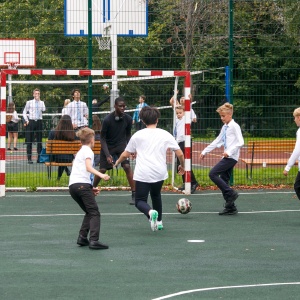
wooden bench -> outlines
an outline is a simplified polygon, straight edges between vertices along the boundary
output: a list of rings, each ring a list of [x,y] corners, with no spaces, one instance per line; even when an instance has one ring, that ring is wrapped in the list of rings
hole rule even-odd
[[[67,154],[71,154],[75,155],[80,149],[82,145],[81,146],[81,142],[77,140],[73,141],[53,140],[48,140],[46,143],[46,154],[50,155],[50,159],[54,155]],[[49,162],[46,162],[45,165],[47,166],[48,178],[49,180],[51,177],[51,167],[54,166],[72,166],[72,162],[69,163],[63,162],[60,163],[53,161]],[[95,144],[93,149],[92,149],[95,154],[100,154],[101,146],[100,141],[95,141]]]
[[[248,144],[247,153],[251,153],[251,158],[240,158],[246,165],[246,174],[247,178],[252,179],[252,169],[254,165],[260,165],[264,167],[268,165],[286,165],[288,158],[280,158],[272,157],[272,154],[276,153],[289,154],[289,155],[293,152],[295,145],[295,140],[268,140],[264,141],[260,140],[261,141],[249,141]],[[257,153],[261,153],[265,157],[261,157],[262,155],[258,158],[254,157]],[[248,167],[250,164],[250,178],[248,175]],[[294,163],[297,164],[298,162]]]

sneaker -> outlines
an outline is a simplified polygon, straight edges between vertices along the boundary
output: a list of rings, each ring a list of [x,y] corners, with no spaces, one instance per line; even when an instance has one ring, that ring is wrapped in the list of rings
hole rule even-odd
[[[14,147],[14,149],[13,147],[14,151],[18,151],[18,148]]]
[[[226,207],[226,204],[225,207],[223,211],[219,212],[219,215],[234,215],[238,213],[238,211],[235,205],[229,206],[231,207]]]
[[[157,221],[157,229],[159,230],[163,230],[163,225],[162,221]]]
[[[235,200],[239,197],[239,194],[235,191],[233,191],[233,194],[229,197],[228,198],[226,201],[225,207],[230,208],[231,206],[235,206],[234,205]]]
[[[191,188],[191,194],[194,194],[196,190],[199,185],[197,182],[196,184],[192,185]]]
[[[132,191],[132,200],[128,203],[131,205],[135,205],[135,191]]]
[[[157,231],[158,228],[157,225],[158,212],[155,210],[150,210],[149,217],[150,215],[150,224],[152,231]]]
[[[11,151],[11,148],[7,148],[8,151]]]

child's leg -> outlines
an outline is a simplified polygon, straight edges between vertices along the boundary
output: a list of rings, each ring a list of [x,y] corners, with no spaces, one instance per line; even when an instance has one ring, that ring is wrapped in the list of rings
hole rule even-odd
[[[158,181],[160,182],[150,183],[150,197],[151,195],[153,209],[157,211],[158,213],[158,221],[161,221],[162,219],[162,208],[161,193],[161,189],[164,181]]]
[[[209,175],[210,179],[215,183],[222,192],[224,199],[226,200],[234,194],[234,191],[228,184],[229,179],[233,168],[237,162],[236,160],[229,158],[224,158],[218,163],[210,170]]]
[[[300,173],[299,171],[296,177],[294,185],[294,189],[299,200],[300,200]]]
[[[17,148],[17,146],[18,134],[19,133],[15,132],[13,134],[13,138],[14,142],[13,140],[14,146],[14,148]]]
[[[72,197],[78,204],[83,210],[86,213],[83,220],[82,225],[80,229],[80,235],[86,238],[88,233],[90,230],[90,241],[99,241],[100,225],[100,214],[97,203],[96,203],[94,194],[93,193],[91,185],[87,184],[78,183],[70,186],[69,190]]]
[[[140,211],[145,214],[148,219],[149,219],[149,212],[151,209],[151,208],[147,202],[148,197],[150,189],[150,184],[148,183],[137,181],[135,182],[136,188],[135,201],[135,205],[139,211]]]

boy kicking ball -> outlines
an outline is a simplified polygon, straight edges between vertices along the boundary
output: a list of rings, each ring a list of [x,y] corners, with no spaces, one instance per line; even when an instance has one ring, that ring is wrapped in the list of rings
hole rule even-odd
[[[101,249],[108,249],[108,246],[99,242],[100,226],[100,214],[98,206],[95,200],[95,196],[99,194],[99,189],[92,186],[94,175],[96,175],[105,180],[110,180],[109,176],[100,172],[93,168],[94,158],[94,154],[92,150],[95,142],[95,134],[93,130],[87,127],[78,131],[76,134],[80,139],[82,146],[76,155],[74,160],[69,182],[69,192],[71,196],[78,204],[85,213],[85,215],[79,232],[79,236],[76,243],[81,246],[89,246],[90,249],[100,250]],[[87,238],[89,233],[89,239]]]
[[[222,159],[210,170],[209,175],[210,179],[215,183],[222,192],[225,203],[224,210],[219,213],[219,215],[233,215],[238,212],[234,202],[238,198],[239,194],[229,186],[229,181],[234,167],[238,161],[240,149],[244,144],[244,140],[242,135],[240,126],[232,119],[233,111],[233,105],[226,103],[217,109],[221,119],[224,124],[218,137],[202,151],[200,158],[204,159],[205,155],[213,150],[222,146],[224,146],[224,151]]]

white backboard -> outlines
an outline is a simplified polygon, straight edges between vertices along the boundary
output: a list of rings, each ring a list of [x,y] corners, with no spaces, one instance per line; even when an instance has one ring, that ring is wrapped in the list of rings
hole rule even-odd
[[[148,0],[92,0],[92,36],[101,36],[106,33],[105,28],[110,28],[110,33],[120,36],[148,36]],[[88,0],[64,0],[64,6],[65,19],[64,17],[65,33],[66,36],[88,36]]]
[[[36,43],[35,39],[0,39],[0,67],[11,65],[15,65],[18,67],[36,67]]]

